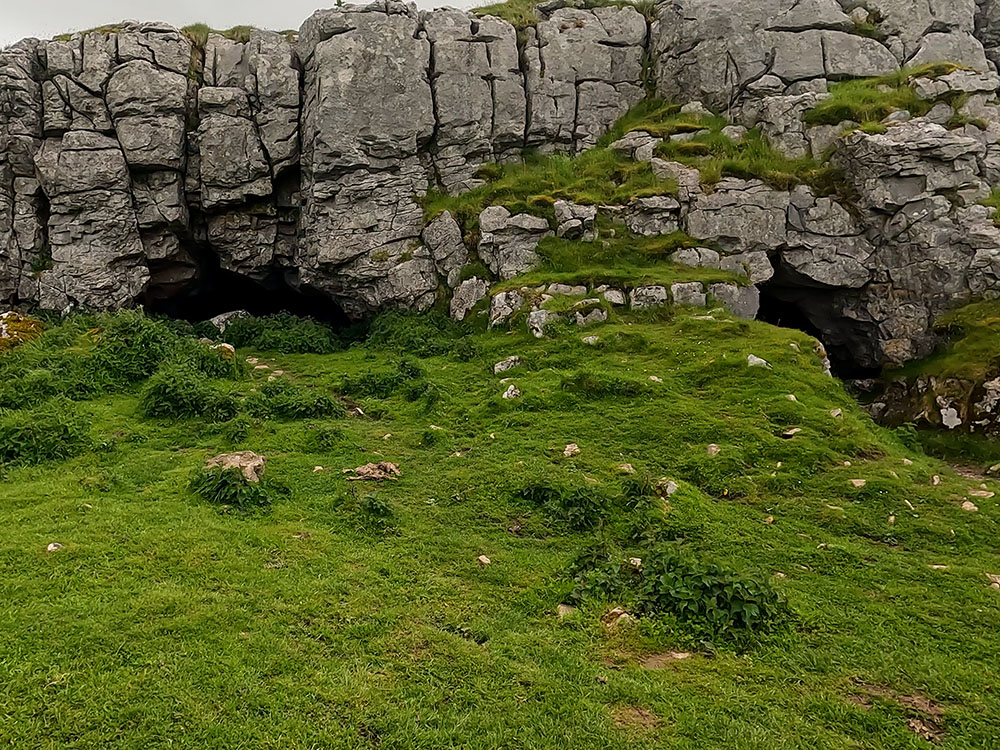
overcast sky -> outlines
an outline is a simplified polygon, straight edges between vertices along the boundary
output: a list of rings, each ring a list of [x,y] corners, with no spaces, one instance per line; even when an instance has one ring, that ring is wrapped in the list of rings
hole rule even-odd
[[[225,29],[238,25],[249,25],[276,30],[295,29],[318,7],[332,7],[334,3],[319,6],[315,0],[0,0],[0,46],[4,46],[26,37],[49,38],[58,34],[86,29],[130,19],[165,21],[179,27],[201,21],[214,28]],[[488,4],[489,0],[417,0],[418,7],[427,8],[442,6],[465,7]]]

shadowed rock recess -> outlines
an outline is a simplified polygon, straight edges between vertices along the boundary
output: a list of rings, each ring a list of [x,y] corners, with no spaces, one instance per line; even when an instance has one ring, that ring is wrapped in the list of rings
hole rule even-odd
[[[632,132],[616,148],[678,182],[677,196],[644,197],[616,210],[633,232],[645,236],[682,230],[706,246],[675,260],[738,271],[814,329],[843,358],[864,369],[906,361],[932,350],[934,317],[974,298],[1000,296],[1000,234],[984,201],[1000,178],[1000,111],[996,104],[1000,55],[1000,2],[981,0],[677,0],[644,9],[611,6],[584,9],[557,2],[539,8],[537,24],[520,31],[498,17],[387,2],[317,11],[295,35],[253,30],[243,43],[213,33],[202,43],[162,23],[124,23],[115,32],[83,32],[63,41],[25,40],[0,52],[0,295],[5,303],[59,310],[171,304],[206,291],[207,279],[238,278],[263,295],[296,290],[356,318],[387,307],[422,310],[450,298],[455,315],[466,316],[498,281],[529,270],[541,261],[534,248],[548,234],[594,240],[592,207],[559,205],[558,224],[490,205],[473,234],[446,213],[428,222],[420,199],[431,189],[455,194],[474,188],[484,163],[518,161],[525,148],[573,154],[591,147],[629,110],[653,94],[679,104],[698,103],[746,128],[758,128],[785,155],[829,160],[843,173],[842,188],[832,195],[729,176],[706,187],[688,167],[654,156],[655,137]],[[807,124],[802,115],[829,96],[829,84],[942,61],[958,64],[953,72],[912,82],[919,95],[938,104],[917,118],[897,111],[879,128],[850,129],[850,123]],[[732,288],[694,288],[673,289],[687,301],[734,296]],[[751,287],[733,305],[748,316],[757,310]]]

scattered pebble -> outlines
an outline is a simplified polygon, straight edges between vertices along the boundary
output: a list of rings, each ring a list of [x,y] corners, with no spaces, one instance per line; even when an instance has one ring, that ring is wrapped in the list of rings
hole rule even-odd
[[[57,542],[52,542],[47,547],[47,552],[55,552],[63,549],[63,545]]]
[[[521,361],[520,357],[516,355],[512,355],[494,364],[493,369],[494,374],[498,374],[504,372],[520,365]]]
[[[947,565],[939,564],[932,564],[928,566],[933,570],[947,570],[948,566]]]
[[[896,520],[896,516],[891,514],[888,518],[888,524],[891,526],[895,524]]]
[[[990,586],[994,589],[1000,590],[1000,574],[987,574],[987,578],[991,581]]]
[[[635,622],[634,618],[630,615],[621,607],[615,607],[609,611],[601,618],[604,625],[609,628],[629,624]]]
[[[649,380],[656,383],[663,383],[663,379],[657,376],[651,376],[650,375]]]
[[[798,401],[797,397],[793,394],[786,394],[786,399],[792,402],[796,402]]]
[[[961,504],[962,510],[969,512],[978,512],[979,508],[975,504],[968,500],[967,500]]]
[[[903,464],[908,466],[913,465],[913,461],[907,458],[903,458],[902,461]]]
[[[259,363],[259,359],[255,357],[247,357],[246,360],[247,363],[252,365],[256,365]]]
[[[643,565],[642,559],[637,557],[631,557],[629,560],[629,565],[633,568],[637,570],[641,570]]]
[[[635,470],[633,466],[629,463],[624,463],[617,466],[617,469],[621,472],[627,474],[634,474]]]
[[[571,616],[575,614],[576,610],[573,606],[565,604],[559,604],[557,607],[557,615],[560,620],[564,619]]]
[[[657,489],[661,495],[669,497],[675,494],[678,490],[679,486],[675,481],[668,479],[660,479],[657,485]]]
[[[849,461],[844,461],[843,464],[843,466],[847,467],[851,467],[852,465],[853,464]]]
[[[481,555],[477,557],[477,561],[482,568],[491,564],[491,560],[485,555]]]
[[[747,363],[749,367],[760,367],[770,369],[772,369],[770,363],[763,359],[752,354],[747,356]]]
[[[850,482],[851,485],[856,488],[862,488],[866,486],[868,480],[862,479],[851,479]]]
[[[571,443],[566,445],[566,446],[562,454],[566,457],[571,457],[576,455],[580,453],[580,450],[577,444]]]
[[[974,497],[988,499],[992,498],[996,495],[994,492],[983,490],[973,490],[969,492],[969,495]]]
[[[586,344],[591,346],[595,346],[600,340],[598,336],[586,336],[581,340]]]
[[[795,427],[797,428],[792,428],[787,430],[782,433],[782,437],[786,439],[790,439],[801,432],[803,432],[801,428]]]
[[[255,370],[269,370],[270,368],[268,365],[264,364],[259,364],[254,367]]]
[[[834,418],[842,418],[844,412],[840,409],[838,408],[830,411],[830,416]]]
[[[280,370],[275,370],[273,374],[277,376],[281,376],[285,374],[285,372],[286,371],[278,369]]]
[[[667,652],[665,653],[650,654],[642,657],[639,662],[642,669],[649,670],[654,670],[663,669],[669,667],[672,663],[689,659],[693,655],[688,652]]]
[[[318,466],[314,466],[313,472],[316,473],[321,472],[326,470],[323,466],[316,465]]]
[[[801,351],[800,348],[797,343],[793,342],[790,342],[789,345],[793,350],[797,352]]]
[[[502,395],[502,398],[507,400],[514,399],[521,397],[521,391],[512,383]]]
[[[764,521],[765,524],[772,525],[775,521],[774,517],[772,516],[768,516]]]
[[[788,578],[786,574],[782,572],[776,572],[773,574],[775,578],[782,579]]]
[[[935,474],[932,478],[931,482],[933,486],[938,486],[941,484],[941,480],[940,476],[936,475]]]
[[[706,452],[710,456],[714,456],[719,455],[720,451],[721,451],[720,447],[716,444],[711,444],[707,446]]]

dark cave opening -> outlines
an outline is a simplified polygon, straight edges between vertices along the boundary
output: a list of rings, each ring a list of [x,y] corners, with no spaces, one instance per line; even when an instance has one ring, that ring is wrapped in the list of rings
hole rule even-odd
[[[819,340],[826,348],[833,374],[841,380],[855,380],[876,377],[880,374],[880,368],[867,365],[866,346],[863,334],[847,325],[836,312],[836,302],[832,291],[821,287],[802,285],[801,279],[791,283],[779,271],[772,280],[759,285],[760,301],[758,320],[777,326],[799,330]]]
[[[221,268],[217,257],[211,252],[197,253],[197,271],[193,278],[178,289],[157,288],[155,275],[145,303],[146,309],[152,312],[192,322],[201,322],[220,314],[237,310],[245,310],[256,317],[285,312],[302,317],[309,317],[338,329],[349,326],[352,322],[337,304],[321,294],[293,286],[280,270],[275,270],[261,278],[251,278]]]

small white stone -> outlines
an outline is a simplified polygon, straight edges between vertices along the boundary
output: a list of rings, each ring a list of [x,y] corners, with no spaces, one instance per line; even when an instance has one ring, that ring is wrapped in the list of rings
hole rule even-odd
[[[491,560],[485,555],[480,555],[477,559],[477,561],[482,568],[491,564]]]
[[[752,354],[747,357],[748,366],[753,367],[761,367],[771,369],[770,363],[763,359]]]
[[[63,545],[57,542],[52,542],[47,547],[47,552],[55,552],[63,549]]]
[[[566,457],[571,457],[576,455],[580,453],[580,450],[577,444],[573,443],[569,443],[564,449],[563,454]]]
[[[504,399],[514,399],[518,398],[522,395],[520,390],[512,383],[503,394],[502,397]]]
[[[721,450],[717,444],[711,444],[707,446],[706,451],[707,455],[711,456],[715,456],[719,454]]]

